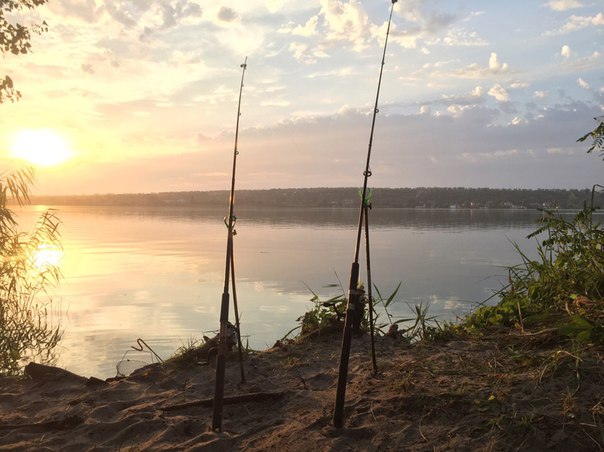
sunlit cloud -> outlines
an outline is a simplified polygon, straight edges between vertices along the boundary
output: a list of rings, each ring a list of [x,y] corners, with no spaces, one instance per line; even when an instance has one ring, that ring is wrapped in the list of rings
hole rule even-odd
[[[571,56],[571,51],[569,46],[567,45],[563,45],[560,54],[561,52],[561,56],[567,59],[568,58]]]
[[[473,90],[471,94],[476,97],[482,97],[484,94],[484,88],[481,86],[476,86]]]
[[[265,0],[265,5],[268,10],[270,13],[274,13],[278,11],[283,7],[285,0]]]
[[[478,35],[478,33],[474,31],[469,31],[461,29],[454,29],[447,32],[447,35],[443,38],[443,42],[448,46],[459,47],[482,46],[488,45],[487,41]]]
[[[520,80],[514,80],[509,83],[509,88],[514,89],[521,89],[528,88],[530,85],[530,83],[526,81]]]
[[[496,99],[497,101],[502,102],[508,102],[509,100],[509,95],[507,91],[501,85],[497,84],[495,85],[489,89],[488,94]]]
[[[496,53],[492,52],[489,59],[489,70],[494,73],[498,73],[505,72],[509,71],[509,67],[507,63],[502,63],[499,61]]]
[[[314,47],[309,44],[305,43],[297,42],[292,42],[289,46],[289,50],[291,51],[294,58],[298,61],[302,63],[311,65],[316,63],[318,59],[329,57],[321,46],[316,46]]]
[[[356,50],[360,50],[367,45],[370,35],[369,31],[370,25],[369,19],[361,4],[356,1],[346,2],[338,0],[321,0],[321,9],[320,14],[323,18],[326,29],[326,39],[329,41],[347,41],[351,43]]]
[[[583,6],[581,2],[577,0],[550,0],[547,4],[548,7],[555,11],[564,11],[572,9],[579,8]]]
[[[309,37],[317,34],[318,16],[313,16],[303,25],[299,25],[290,30],[291,34],[298,36]]]
[[[589,83],[584,80],[585,79],[579,78],[577,80],[577,84],[582,88],[587,90],[591,88],[590,87]]]
[[[571,59],[567,67],[574,71],[579,71],[583,72],[596,69],[600,67],[603,61],[602,56],[600,52],[596,50],[592,54],[585,57]]]
[[[587,28],[595,27],[595,28],[604,26],[604,13],[598,13],[593,16],[581,16],[573,15],[557,30],[547,32],[545,35],[548,36],[562,35],[572,33]]]

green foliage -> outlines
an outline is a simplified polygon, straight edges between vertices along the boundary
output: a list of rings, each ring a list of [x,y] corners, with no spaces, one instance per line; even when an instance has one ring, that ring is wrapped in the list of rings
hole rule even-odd
[[[511,189],[418,187],[420,188],[373,188],[373,198],[379,198],[379,208],[414,208],[419,205],[428,208],[449,208],[452,204],[465,208],[483,207],[501,209],[507,209],[516,206],[527,208],[541,208],[545,206],[555,206],[566,209],[581,209],[585,198],[589,195],[589,189]],[[303,188],[252,190],[238,190],[237,201],[239,208],[253,208],[264,209],[269,205],[271,209],[294,208],[350,207],[358,205],[357,188],[336,188]],[[229,190],[172,192],[128,194],[104,194],[69,196],[38,196],[45,204],[71,205],[168,206],[176,204],[183,206],[191,206],[209,208],[221,208],[228,200]],[[316,221],[327,222],[342,222],[340,213],[325,210],[315,217]],[[430,221],[429,210],[418,209],[413,216],[422,221]],[[393,218],[398,218],[397,212],[381,212]],[[604,195],[599,195],[599,202],[604,203]],[[288,215],[296,215],[292,211]]]
[[[499,292],[500,302],[494,307],[483,306],[464,320],[464,327],[470,331],[490,326],[517,327],[522,328],[535,325],[557,327],[560,333],[582,340],[604,343],[604,230],[599,222],[595,222],[593,214],[597,209],[591,204],[569,219],[555,212],[544,211],[544,217],[539,220],[540,226],[529,237],[545,236],[537,245],[537,259],[531,259],[514,244],[522,260],[521,264],[509,268],[509,285]]]
[[[300,329],[300,334],[304,335],[313,331],[323,329],[331,326],[335,326],[346,311],[346,299],[345,295],[338,295],[331,298],[326,301],[321,301],[318,295],[311,290],[313,296],[310,301],[314,304],[313,308],[308,310],[305,314],[298,318],[299,326],[294,329]]]
[[[48,24],[44,21],[39,24],[25,25],[18,23],[11,23],[7,16],[27,10],[31,10],[46,3],[49,0],[2,0],[0,3],[0,50],[1,54],[10,53],[15,55],[31,53],[31,37],[32,33],[39,34],[48,31]],[[12,79],[8,76],[0,77],[0,103],[7,101],[13,102],[19,99],[21,96],[20,92],[14,88]]]
[[[402,331],[402,335],[410,342],[424,341],[429,342],[433,342],[446,339],[449,332],[449,324],[441,325],[435,316],[428,316],[430,304],[421,302],[412,307],[408,305],[413,315],[412,317],[399,319],[396,323],[410,324],[407,328]]]
[[[15,215],[7,206],[8,197],[12,197],[21,204],[29,199],[29,186],[33,183],[34,173],[29,168],[7,176],[0,175],[0,255],[2,262],[0,269],[0,374],[18,374],[24,361],[33,359],[48,361],[52,359],[54,349],[61,337],[60,327],[52,324],[49,309],[51,301],[40,301],[40,295],[44,295],[48,285],[57,282],[60,276],[58,268],[52,265],[39,265],[35,260],[42,246],[60,247],[57,217],[50,210],[42,214],[32,232],[28,234],[19,231]]]
[[[601,152],[601,156],[604,160],[604,115],[593,119],[600,124],[592,131],[586,134],[577,140],[579,142],[583,142],[589,139],[593,140],[591,145],[587,152],[590,153],[595,150],[599,150]]]
[[[375,284],[374,289],[377,295],[372,301],[374,325],[376,334],[403,338],[409,342],[414,342],[422,340],[433,341],[444,336],[447,329],[438,323],[435,316],[428,316],[429,303],[412,306],[408,305],[412,313],[411,317],[401,318],[395,317],[391,311],[392,305],[398,301],[397,295],[403,282],[399,282],[396,288],[388,296],[384,296]],[[310,301],[314,303],[313,308],[309,309],[305,314],[297,319],[299,325],[287,333],[284,339],[297,329],[300,336],[334,327],[338,328],[342,327],[347,305],[346,295],[343,293],[322,301],[318,295],[309,288],[313,295]],[[363,318],[361,322],[361,331],[368,334],[370,330],[369,312],[367,308],[368,304],[368,297],[366,293],[362,298],[362,303],[365,308]],[[363,291],[363,285],[358,288]],[[399,330],[399,325],[404,328]],[[379,320],[385,317],[385,321]]]
[[[199,348],[204,345],[205,341],[197,339],[193,337],[189,337],[186,343],[182,343],[180,347],[178,347],[171,357],[170,356],[169,361],[179,362],[180,363],[189,365],[193,365],[197,364],[198,358],[195,352]]]

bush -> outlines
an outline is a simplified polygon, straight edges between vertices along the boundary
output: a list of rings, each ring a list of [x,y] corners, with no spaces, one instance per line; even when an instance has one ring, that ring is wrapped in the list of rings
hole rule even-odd
[[[579,339],[597,342],[604,342],[604,230],[599,222],[594,222],[593,213],[598,209],[591,204],[569,219],[555,212],[545,211],[539,227],[528,237],[546,236],[537,246],[538,259],[529,259],[515,244],[523,263],[509,268],[509,285],[498,293],[501,301],[495,306],[489,307],[483,306],[465,319],[464,324],[465,328],[482,328],[487,326],[522,327],[536,325],[557,327],[561,333]]]
[[[0,175],[0,254],[2,261],[0,269],[0,374],[18,374],[27,360],[52,361],[53,352],[61,337],[60,325],[53,325],[49,312],[52,302],[45,291],[49,285],[57,282],[60,276],[58,268],[52,265],[41,265],[36,262],[37,255],[44,246],[60,247],[58,227],[59,221],[52,211],[47,211],[42,214],[32,232],[28,234],[20,232],[14,214],[7,206],[8,198],[13,197],[20,206],[29,200],[29,189],[34,179],[33,169],[26,169],[7,176]]]

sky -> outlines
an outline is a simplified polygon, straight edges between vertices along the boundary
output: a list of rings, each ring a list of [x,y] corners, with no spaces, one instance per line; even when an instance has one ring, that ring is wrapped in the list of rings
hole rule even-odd
[[[22,94],[20,102],[0,104],[0,165],[8,170],[24,163],[13,156],[28,147],[62,162],[38,167],[35,194],[131,193],[194,190],[229,190],[230,184],[242,63],[247,60],[241,108],[237,164],[237,189],[361,186],[391,1],[380,0],[253,0],[224,2],[215,0],[54,0],[26,15],[7,17],[14,22],[47,21],[49,31],[33,38],[31,55],[1,55],[0,73],[10,75]],[[604,114],[604,0],[400,0],[395,4],[386,55],[372,148],[370,187],[398,187],[588,188],[602,181],[604,163],[598,155],[586,154],[589,145],[576,139],[595,128],[594,118]]]

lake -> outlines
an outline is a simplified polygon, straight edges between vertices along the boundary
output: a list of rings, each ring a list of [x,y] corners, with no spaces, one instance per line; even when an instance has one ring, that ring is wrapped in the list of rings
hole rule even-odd
[[[163,358],[167,358],[181,346],[205,335],[214,335],[219,326],[219,311],[224,282],[225,251],[227,232],[223,219],[226,211],[180,208],[71,207],[57,207],[64,248],[58,261],[64,278],[51,292],[65,332],[59,348],[58,365],[80,375],[106,378],[116,375],[116,365],[140,337]],[[411,312],[409,305],[430,303],[430,313],[442,320],[451,320],[463,315],[503,286],[508,277],[504,267],[521,261],[511,242],[530,252],[535,249],[534,240],[527,239],[541,213],[527,210],[393,209],[375,209],[370,213],[373,281],[384,295],[389,294],[402,282],[392,313],[398,317],[407,317]],[[297,325],[296,319],[311,307],[312,290],[323,299],[342,293],[340,286],[346,287],[353,258],[358,214],[356,209],[269,209],[258,211],[237,211],[235,250],[237,293],[244,341],[255,349],[266,349]],[[21,225],[31,225],[42,206],[16,209]],[[361,279],[365,280],[365,257],[361,252]],[[149,355],[134,357],[129,351],[128,358],[145,360]]]

